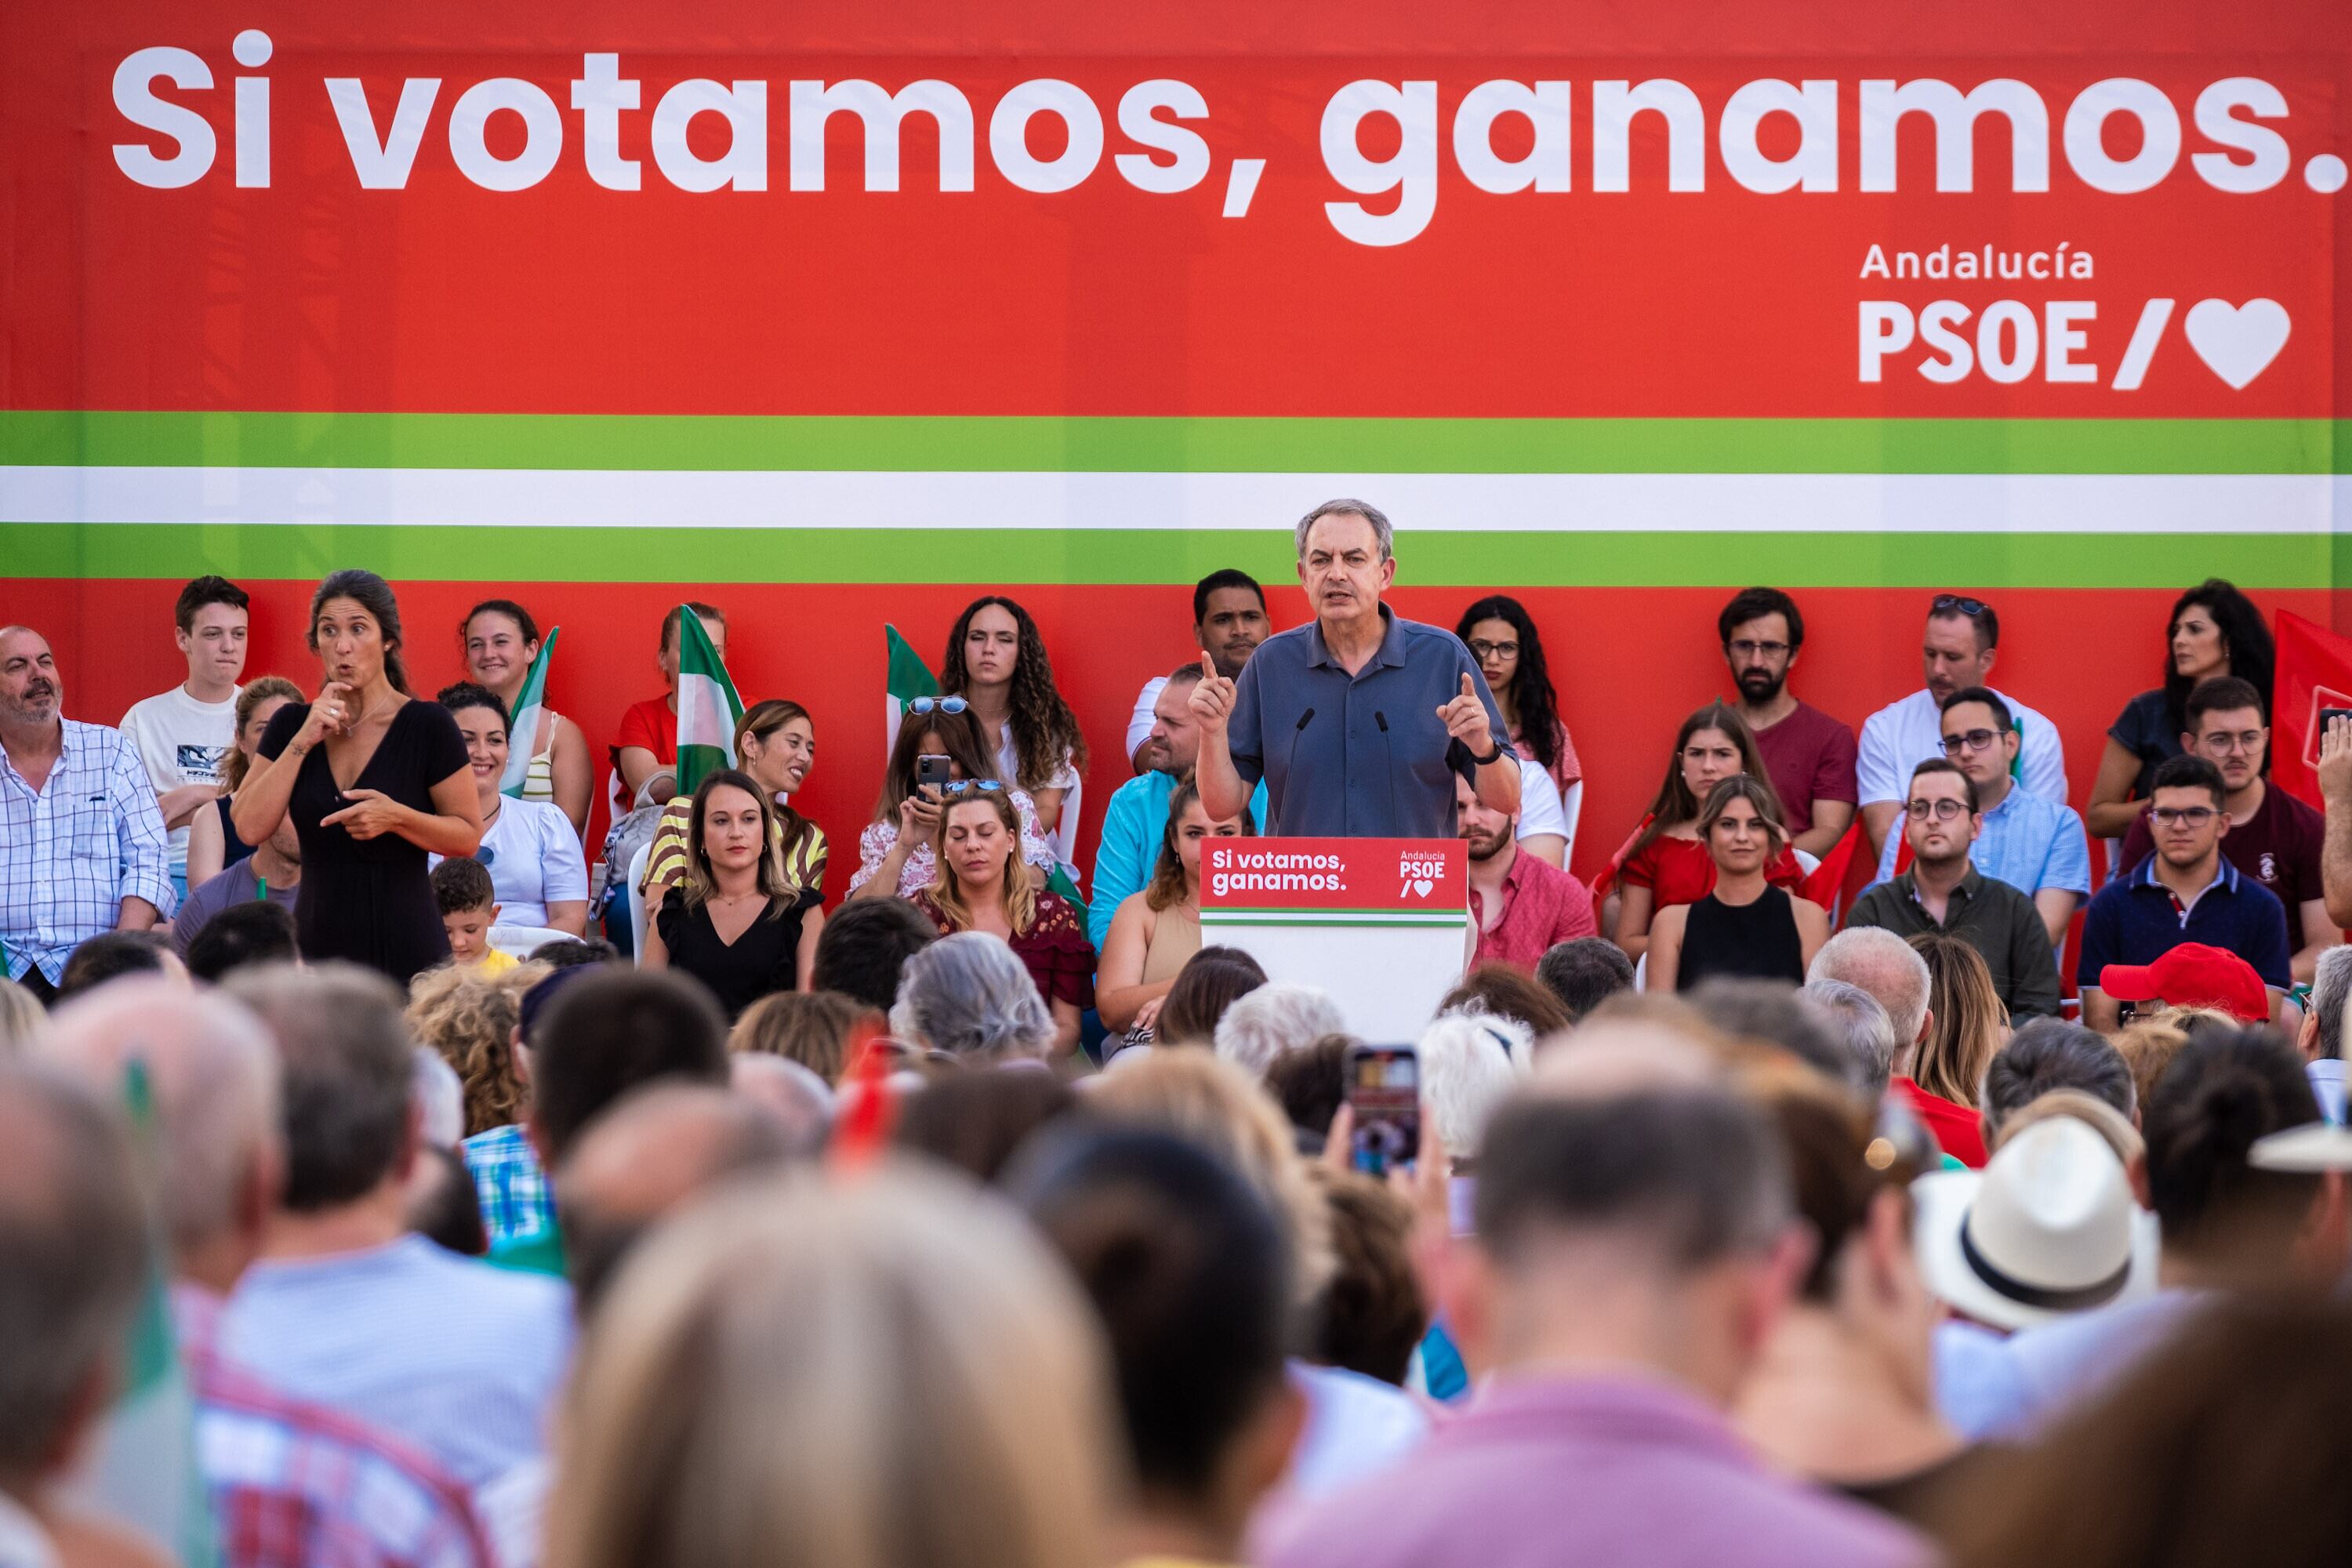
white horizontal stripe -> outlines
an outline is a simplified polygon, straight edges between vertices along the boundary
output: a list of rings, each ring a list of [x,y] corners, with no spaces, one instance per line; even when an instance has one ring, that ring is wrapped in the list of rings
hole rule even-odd
[[[1284,528],[1322,499],[1360,494],[1381,505],[1402,529],[1459,531],[1739,531],[2065,533],[2231,532],[2317,534],[2352,527],[2352,476],[2263,475],[1493,474],[563,470],[0,466],[0,521],[108,523],[457,524],[494,526],[1105,529]]]

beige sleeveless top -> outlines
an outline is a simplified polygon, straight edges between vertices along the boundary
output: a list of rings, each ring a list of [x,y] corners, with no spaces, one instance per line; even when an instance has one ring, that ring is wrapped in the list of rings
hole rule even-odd
[[[1152,936],[1149,942],[1141,983],[1148,984],[1171,979],[1202,945],[1202,933],[1197,913],[1181,905],[1157,912]]]

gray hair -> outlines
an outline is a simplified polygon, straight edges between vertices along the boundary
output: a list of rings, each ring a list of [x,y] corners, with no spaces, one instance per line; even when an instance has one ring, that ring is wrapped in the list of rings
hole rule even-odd
[[[1318,988],[1290,983],[1270,983],[1238,997],[1226,1010],[1214,1031],[1214,1052],[1262,1080],[1275,1060],[1289,1051],[1307,1047],[1327,1035],[1346,1033],[1346,1024],[1331,996]]]
[[[1004,942],[990,933],[966,931],[938,940],[907,960],[889,1019],[892,1032],[903,1040],[951,1054],[993,1059],[1047,1056],[1056,1034],[1052,1016],[1024,964]]]
[[[46,1009],[28,989],[4,976],[0,976],[0,1058],[28,1046],[45,1028],[47,1017]]]
[[[2318,957],[2308,1005],[2317,1028],[2320,1055],[2326,1058],[2341,1058],[2345,1057],[2343,1032],[2347,996],[2352,994],[2352,946],[2336,946],[2325,949]]]
[[[1305,515],[1295,527],[1297,559],[1304,561],[1308,535],[1314,523],[1326,516],[1352,515],[1363,518],[1374,532],[1379,560],[1392,558],[1393,529],[1390,520],[1380,509],[1363,500],[1349,498],[1339,498],[1323,502]]]
[[[781,1131],[793,1152],[814,1152],[824,1144],[836,1111],[836,1095],[821,1075],[797,1060],[766,1052],[731,1052],[729,1058],[730,1089],[736,1098],[751,1103]]]
[[[223,989],[253,1009],[275,1037],[281,1083],[280,1123],[287,1152],[286,1206],[299,1213],[341,1207],[368,1194],[395,1171],[410,1145],[415,1093],[414,1040],[402,1012],[403,996],[381,973],[349,963],[327,963],[307,968],[278,963],[236,973]]]
[[[1442,1015],[1423,1032],[1418,1044],[1421,1092],[1426,1115],[1450,1158],[1475,1158],[1483,1144],[1487,1124],[1514,1089],[1530,1074],[1533,1058],[1533,1033],[1524,1023],[1478,1011],[1458,1010]]]
[[[414,1098],[420,1117],[422,1140],[428,1144],[455,1150],[464,1140],[466,1123],[463,1084],[455,1070],[435,1047],[420,1045],[414,1047]]]
[[[1808,982],[1801,992],[1838,1024],[1843,1035],[1848,1057],[1848,1076],[1855,1086],[1874,1100],[1885,1094],[1899,1049],[1893,1021],[1876,998],[1858,985],[1842,980],[1824,978]]]
[[[12,1482],[37,1479],[60,1455],[93,1381],[116,1352],[136,1303],[148,1261],[147,1215],[131,1141],[105,1103],[78,1082],[34,1063],[0,1064],[0,1145],[10,1152],[0,1166],[0,1475]]]
[[[1827,940],[1808,968],[1807,981],[1837,980],[1854,984],[1874,997],[1885,1011],[1895,1033],[1896,1067],[1905,1064],[1919,1039],[1928,1009],[1933,977],[1924,959],[1899,934],[1879,927],[1851,927]]]

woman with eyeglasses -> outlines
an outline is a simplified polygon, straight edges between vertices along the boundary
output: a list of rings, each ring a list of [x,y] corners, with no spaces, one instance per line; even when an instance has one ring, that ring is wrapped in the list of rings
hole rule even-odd
[[[1479,599],[1464,611],[1455,631],[1477,662],[1507,726],[1509,741],[1519,755],[1540,765],[1562,792],[1581,780],[1580,764],[1558,710],[1558,700],[1538,628],[1523,605],[1512,596],[1496,595]]]
[[[1066,1056],[1078,1043],[1081,1013],[1095,1003],[1092,977],[1097,958],[1076,908],[1056,894],[1033,887],[1022,859],[1020,821],[1004,784],[992,778],[953,781],[943,788],[939,880],[916,893],[911,901],[946,935],[975,931],[1000,937],[1020,957],[1054,1017],[1056,1056]]]
[[[2201,680],[2230,675],[2249,682],[2261,696],[2264,719],[2269,717],[2275,658],[2274,644],[2260,610],[2229,582],[2214,577],[2183,594],[2173,607],[2168,626],[2168,647],[2162,684],[2132,697],[2109,730],[2101,764],[2084,813],[2092,836],[2116,839],[2128,833],[2150,795],[2155,771],[2164,761],[2182,754],[2181,737],[2188,728],[2185,707],[2189,693]]]
[[[736,725],[734,744],[740,768],[768,792],[776,809],[772,819],[786,880],[797,889],[822,889],[830,850],[824,829],[789,805],[790,798],[803,788],[815,757],[813,721],[804,707],[789,700],[769,699],[747,708]],[[659,907],[669,888],[678,881],[687,868],[692,796],[675,797],[662,814],[648,854],[641,891],[649,910]]]
[[[465,744],[483,826],[482,838],[474,857],[488,872],[498,896],[499,924],[553,929],[583,938],[586,932],[588,878],[583,846],[563,811],[551,801],[503,795],[499,788],[509,760],[509,713],[498,694],[480,685],[463,681],[441,689],[436,700],[453,715]]]
[[[707,776],[692,799],[688,866],[679,882],[669,889],[646,933],[642,968],[674,968],[694,976],[709,988],[732,1023],[760,996],[807,988],[824,921],[820,894],[789,880],[775,846],[772,794],[748,773],[729,768]]]
[[[1759,777],[1740,773],[1712,787],[1696,822],[1717,874],[1711,889],[1693,902],[1661,910],[1650,925],[1645,989],[1659,993],[1687,991],[1714,977],[1762,978],[1803,984],[1807,967],[1829,934],[1829,914],[1821,907],[1768,881],[1766,872],[1775,856],[1787,854],[1788,837],[1771,786]]]
[[[1772,802],[1774,821],[1781,818],[1752,734],[1735,710],[1718,701],[1691,713],[1681,725],[1664,778],[1646,816],[1612,867],[1595,885],[1596,897],[1609,893],[1612,878],[1619,900],[1613,941],[1637,962],[1646,950],[1654,917],[1664,910],[1691,903],[1710,892],[1719,873],[1700,826],[1701,804],[1722,781],[1741,773],[1757,783]],[[1777,887],[1795,889],[1805,875],[1788,845],[1785,830],[1763,867],[1764,879]]]
[[[1038,627],[1023,606],[1006,596],[991,595],[976,599],[962,611],[950,632],[940,679],[943,692],[967,700],[982,730],[994,776],[1028,793],[1043,832],[1056,835],[1064,799],[1077,784],[1089,752],[1074,713],[1056,688],[1050,661]]]
[[[918,697],[906,704],[873,819],[860,836],[860,865],[850,884],[850,898],[910,898],[937,877],[936,847],[944,796],[942,789],[919,782],[927,757],[932,773],[952,782],[998,778],[978,720],[966,698]],[[1055,861],[1054,847],[1045,835],[1029,794],[1016,786],[1004,791],[1021,823],[1022,857],[1033,886],[1042,888]]]
[[[1106,1026],[1113,1031],[1150,1028],[1179,972],[1202,945],[1199,910],[1202,850],[1209,839],[1254,836],[1256,828],[1248,812],[1221,822],[1210,818],[1200,802],[1196,784],[1188,777],[1177,784],[1169,799],[1168,820],[1153,878],[1144,889],[1125,899],[1115,912],[1103,950],[1097,982],[1097,1010]]]

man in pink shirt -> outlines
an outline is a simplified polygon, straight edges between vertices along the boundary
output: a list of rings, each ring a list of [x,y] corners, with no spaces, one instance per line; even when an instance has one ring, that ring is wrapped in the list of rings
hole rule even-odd
[[[1591,893],[1578,879],[1518,848],[1517,816],[1482,805],[1465,782],[1456,780],[1461,837],[1466,841],[1470,908],[1479,933],[1472,964],[1502,961],[1530,973],[1546,951],[1558,942],[1598,934]]]

